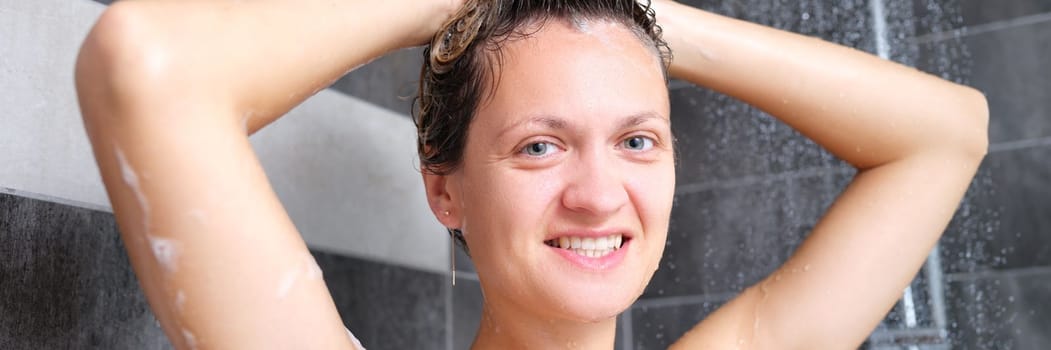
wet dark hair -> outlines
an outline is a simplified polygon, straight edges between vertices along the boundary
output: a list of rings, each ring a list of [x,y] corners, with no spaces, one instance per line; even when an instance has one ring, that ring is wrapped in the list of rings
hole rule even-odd
[[[497,69],[501,62],[501,47],[505,42],[526,37],[540,30],[548,20],[562,20],[572,24],[579,24],[589,20],[607,20],[623,25],[630,30],[661,59],[661,67],[666,79],[671,57],[670,49],[661,37],[661,32],[649,1],[642,3],[635,0],[467,0],[459,12],[436,33],[430,45],[425,48],[418,93],[413,106],[413,118],[417,128],[418,152],[422,171],[438,175],[447,175],[458,169],[461,164],[469,126],[479,105],[494,92],[498,83]],[[449,233],[466,252],[470,253],[460,230],[450,228]]]

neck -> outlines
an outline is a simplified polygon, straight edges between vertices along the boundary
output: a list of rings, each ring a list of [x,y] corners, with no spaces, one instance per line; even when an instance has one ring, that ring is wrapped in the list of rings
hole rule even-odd
[[[573,321],[562,319],[538,317],[537,313],[526,310],[516,310],[511,307],[496,307],[488,302],[484,302],[482,317],[472,350],[503,349],[555,349],[608,350],[613,349],[616,330],[616,317],[596,322]]]

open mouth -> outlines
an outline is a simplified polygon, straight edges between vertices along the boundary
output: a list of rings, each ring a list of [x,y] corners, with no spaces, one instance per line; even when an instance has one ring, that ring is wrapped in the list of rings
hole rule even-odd
[[[620,249],[630,239],[620,234],[614,234],[609,236],[599,237],[575,237],[565,236],[543,242],[549,246],[566,250],[576,253],[578,255],[591,258],[600,258],[611,254]]]

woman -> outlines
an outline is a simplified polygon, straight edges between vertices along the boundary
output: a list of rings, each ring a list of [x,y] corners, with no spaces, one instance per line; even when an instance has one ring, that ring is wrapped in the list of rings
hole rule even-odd
[[[355,348],[355,339],[347,336],[312,258],[269,186],[245,136],[268,124],[348,70],[392,50],[430,43],[417,106],[420,156],[427,197],[436,217],[470,248],[486,298],[474,349],[548,348],[611,349],[617,316],[639,296],[658,265],[665,242],[675,183],[666,75],[724,92],[772,114],[859,169],[857,176],[786,265],[712,314],[675,344],[678,349],[855,349],[892,306],[942,232],[986,151],[987,108],[981,93],[848,48],[720,16],[667,1],[653,2],[658,30],[646,4],[623,1],[350,0],[188,1],[117,2],[104,13],[86,40],[77,63],[77,86],[86,126],[135,271],[161,324],[177,348]],[[287,273],[303,276],[288,284]]]

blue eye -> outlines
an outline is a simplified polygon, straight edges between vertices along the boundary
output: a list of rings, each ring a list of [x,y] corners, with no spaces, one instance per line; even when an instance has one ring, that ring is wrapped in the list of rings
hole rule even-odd
[[[552,144],[547,142],[536,142],[528,145],[524,147],[521,151],[527,155],[537,157],[544,156],[554,151],[556,147]]]
[[[623,147],[630,150],[639,151],[644,151],[649,149],[653,147],[653,140],[647,137],[639,136],[635,136],[625,139],[623,142]]]

